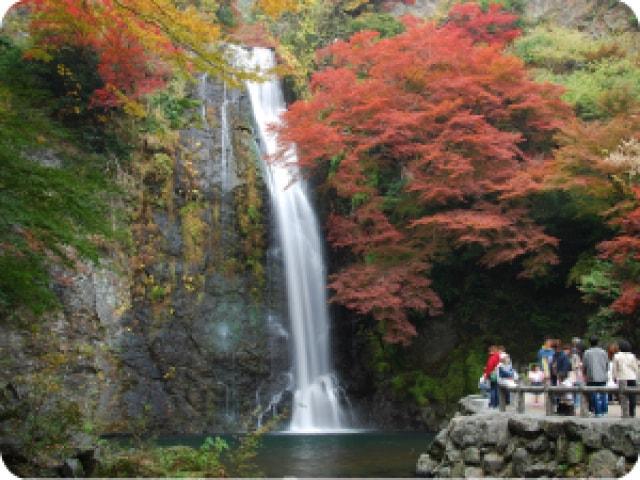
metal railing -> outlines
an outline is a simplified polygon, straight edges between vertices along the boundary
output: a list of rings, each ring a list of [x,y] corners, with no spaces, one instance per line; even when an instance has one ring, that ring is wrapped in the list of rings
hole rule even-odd
[[[545,415],[549,416],[553,415],[556,399],[564,394],[571,393],[576,394],[581,396],[580,407],[580,417],[588,417],[589,413],[589,404],[591,394],[596,393],[617,394],[619,399],[623,418],[629,418],[629,395],[640,395],[640,387],[630,387],[621,385],[618,387],[594,386],[575,386],[571,387],[561,386],[530,386],[518,385],[514,386],[498,385],[499,410],[504,413],[507,407],[506,396],[507,391],[515,396],[516,413],[525,413],[525,393],[543,394],[544,398]]]

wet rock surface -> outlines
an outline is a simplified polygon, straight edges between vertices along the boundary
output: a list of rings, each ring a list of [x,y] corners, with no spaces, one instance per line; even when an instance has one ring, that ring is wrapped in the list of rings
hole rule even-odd
[[[150,206],[144,217],[147,224],[138,234],[139,249],[147,255],[143,267],[134,273],[134,283],[145,287],[144,292],[134,293],[131,308],[122,319],[124,330],[119,340],[123,382],[119,382],[112,425],[116,431],[118,420],[143,418],[146,427],[155,432],[170,433],[196,433],[246,430],[254,427],[278,394],[287,388],[289,367],[286,310],[283,297],[284,281],[275,238],[275,226],[271,220],[268,196],[262,179],[249,99],[244,91],[231,89],[202,77],[196,86],[194,96],[202,103],[191,127],[182,131],[172,159],[172,173],[157,186],[163,201]],[[171,154],[160,147],[150,147],[151,155]],[[148,188],[153,189],[158,180],[152,177]]]
[[[143,152],[151,166],[119,205],[128,213],[133,246],[108,245],[100,263],[82,260],[72,251],[67,252],[74,265],[51,267],[61,308],[39,319],[31,319],[28,313],[18,312],[22,322],[34,322],[30,328],[8,322],[0,339],[0,348],[6,361],[0,362],[0,416],[2,452],[20,459],[22,444],[10,434],[25,426],[25,405],[41,402],[43,411],[53,411],[61,402],[78,412],[92,433],[145,433],[165,434],[234,431],[254,428],[259,420],[281,412],[291,397],[283,393],[289,385],[289,349],[282,261],[271,216],[268,194],[263,183],[248,96],[243,91],[227,89],[220,82],[204,81],[194,87],[194,96],[202,101],[190,128],[181,132],[174,146],[149,138]],[[70,476],[89,473],[91,448],[78,444],[78,455],[64,464],[51,465],[51,474],[64,467]],[[55,384],[55,394],[47,396],[45,384]],[[41,162],[51,162],[45,151]]]

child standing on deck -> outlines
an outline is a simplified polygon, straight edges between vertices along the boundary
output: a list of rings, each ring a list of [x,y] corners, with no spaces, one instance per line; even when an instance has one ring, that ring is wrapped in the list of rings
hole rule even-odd
[[[531,386],[543,386],[545,377],[544,373],[541,369],[539,364],[535,363],[531,367],[528,373],[528,379]],[[535,392],[534,404],[539,404],[539,398],[540,394]]]

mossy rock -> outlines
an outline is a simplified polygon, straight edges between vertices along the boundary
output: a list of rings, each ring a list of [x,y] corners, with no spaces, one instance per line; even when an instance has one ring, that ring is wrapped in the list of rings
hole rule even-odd
[[[605,449],[594,452],[589,456],[588,467],[588,476],[613,478],[615,477],[618,469],[618,458],[614,453],[606,449]]]
[[[585,456],[585,447],[583,442],[569,442],[566,451],[566,459],[569,465],[574,465],[578,464],[582,462]]]

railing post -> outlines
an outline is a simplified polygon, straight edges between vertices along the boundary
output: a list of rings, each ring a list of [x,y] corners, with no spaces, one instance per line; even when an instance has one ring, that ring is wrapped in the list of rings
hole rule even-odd
[[[544,395],[545,409],[545,415],[548,416],[552,416],[553,414],[553,402],[554,398],[552,393],[547,385],[545,385]]]
[[[505,387],[501,385],[498,385],[499,406],[499,411],[501,412],[505,412],[506,410],[506,396]]]
[[[578,393],[579,394],[581,398],[580,407],[580,416],[583,417],[588,417],[590,400],[589,398],[589,394],[584,390],[584,386],[580,386],[579,389],[580,389]]]
[[[525,412],[525,394],[521,387],[517,385],[516,389],[517,399],[517,413],[522,414]]]
[[[623,385],[623,383],[619,383],[619,400],[622,412],[622,417],[627,419],[630,415],[629,401],[629,397],[626,391],[626,385]]]

